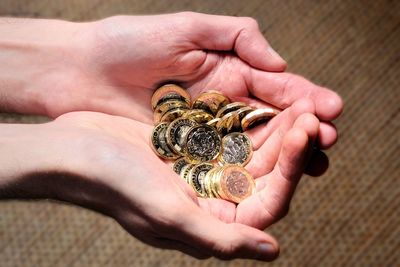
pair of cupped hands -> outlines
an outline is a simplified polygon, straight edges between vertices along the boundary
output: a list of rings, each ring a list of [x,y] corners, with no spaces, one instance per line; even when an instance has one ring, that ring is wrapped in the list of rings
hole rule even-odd
[[[198,258],[218,257],[222,259],[249,258],[267,261],[275,259],[279,253],[278,242],[263,230],[280,219],[288,212],[290,200],[303,173],[318,176],[324,173],[328,166],[328,158],[321,150],[329,148],[336,142],[337,132],[331,121],[341,114],[343,103],[338,95],[297,75],[285,72],[286,62],[267,44],[254,18],[217,16],[189,12],[152,16],[118,16],[87,23],[68,23],[63,34],[69,37],[69,42],[50,46],[41,64],[51,64],[46,72],[41,73],[43,92],[43,113],[56,119],[49,123],[31,126],[30,137],[33,148],[38,147],[38,157],[51,158],[57,162],[56,167],[50,163],[45,171],[30,175],[38,180],[26,182],[36,189],[34,196],[58,199],[96,210],[112,217],[131,234],[143,242],[159,248],[175,249]],[[247,132],[253,143],[254,154],[246,169],[255,177],[256,193],[238,205],[219,199],[199,199],[186,182],[173,172],[170,165],[156,156],[150,147],[149,140],[153,126],[150,99],[158,85],[174,82],[188,89],[193,98],[205,90],[219,90],[233,101],[241,101],[258,108],[274,105],[283,111],[270,121]],[[44,149],[41,142],[31,138],[46,140]]]

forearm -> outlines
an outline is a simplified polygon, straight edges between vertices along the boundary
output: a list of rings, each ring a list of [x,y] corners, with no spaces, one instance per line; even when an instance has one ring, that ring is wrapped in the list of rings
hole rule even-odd
[[[84,24],[56,20],[0,18],[0,62],[1,66],[0,77],[0,111],[47,115],[51,115],[48,102],[53,100],[55,95],[63,93],[67,102],[68,92],[61,90],[68,86],[68,82],[72,76],[77,75],[77,65],[81,64],[83,59],[79,58],[85,42],[81,41],[84,36],[81,31]]]

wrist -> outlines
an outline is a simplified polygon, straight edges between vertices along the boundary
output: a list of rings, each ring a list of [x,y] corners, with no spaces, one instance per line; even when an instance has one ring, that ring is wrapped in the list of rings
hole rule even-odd
[[[94,166],[97,146],[91,143],[92,137],[90,132],[81,131],[67,127],[58,125],[54,122],[44,124],[26,125],[0,124],[0,145],[2,152],[0,156],[0,199],[52,199],[71,203],[108,214],[113,210],[111,200],[117,200],[118,196],[102,178],[105,172],[102,166]]]
[[[86,45],[85,34],[86,24],[56,20],[34,19],[0,19],[0,61],[4,67],[0,75],[0,111],[36,114],[51,116],[55,116],[64,105],[69,105],[74,94],[67,89],[75,87],[84,65]]]

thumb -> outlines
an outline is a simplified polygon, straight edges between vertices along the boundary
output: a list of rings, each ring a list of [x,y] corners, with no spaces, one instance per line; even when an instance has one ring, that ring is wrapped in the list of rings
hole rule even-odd
[[[269,44],[260,31],[257,21],[249,17],[236,17],[212,15],[190,12],[185,12],[180,14],[185,17],[185,21],[189,30],[190,41],[197,46],[196,49],[205,49],[219,51],[235,51],[240,58],[252,66],[259,69],[267,71],[284,71],[286,67],[286,62],[279,55]]]
[[[180,233],[169,238],[178,238],[182,242],[190,245],[202,252],[225,260],[238,258],[249,259],[255,259],[265,261],[271,261],[277,258],[279,251],[279,246],[277,242],[274,238],[260,230],[244,225],[237,223],[233,223],[227,224],[213,217],[202,210],[196,207],[197,209],[184,218],[182,223],[179,228]]]

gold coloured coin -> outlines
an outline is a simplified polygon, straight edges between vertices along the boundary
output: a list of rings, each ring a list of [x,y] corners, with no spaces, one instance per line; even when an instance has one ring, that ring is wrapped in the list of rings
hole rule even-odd
[[[176,96],[182,96],[185,102],[190,106],[191,102],[191,98],[189,93],[183,88],[177,85],[173,84],[167,84],[158,88],[153,94],[151,100],[151,105],[153,110],[154,110],[159,102],[161,102],[160,100],[169,95],[169,97],[173,99],[175,95]],[[179,101],[179,97],[177,97],[178,99]]]
[[[211,126],[215,128],[216,128],[216,124],[222,119],[220,118],[215,118],[211,120],[206,123],[206,124]]]
[[[254,180],[250,174],[243,167],[234,165],[225,165],[221,173],[220,184],[219,183],[221,195],[220,196],[225,199],[231,201],[235,203],[239,203],[246,198],[253,194],[255,188],[255,184]]]
[[[185,138],[186,134],[189,129],[197,124],[196,122],[189,119],[183,118],[177,118],[169,124],[168,129],[167,127],[166,134],[167,142],[169,146],[175,153],[179,154],[184,155]]]
[[[175,159],[179,157],[179,155],[175,154],[168,146],[167,144],[165,135],[168,124],[166,123],[160,123],[154,128],[151,136],[151,140],[152,148],[157,155],[162,158],[167,159]]]
[[[216,127],[215,127],[219,133],[223,136],[231,132],[234,128],[234,124],[238,119],[238,115],[233,112],[230,112],[226,114],[216,123]]]
[[[211,120],[215,118],[210,114],[201,109],[193,109],[191,110],[187,110],[183,115],[184,118],[187,118],[197,122],[198,123],[206,123]]]
[[[206,175],[204,179],[204,186],[207,197],[212,198],[217,198],[219,197],[212,192],[212,182],[213,174],[218,167],[213,167]]]
[[[216,129],[208,125],[204,124],[202,125],[198,125],[190,128],[186,135],[185,141],[186,145],[185,153],[188,159],[194,162],[207,162],[212,160],[216,158],[220,152],[221,146],[221,139]]]
[[[197,194],[199,196],[204,197],[206,196],[205,185],[205,177],[208,172],[213,168],[213,165],[208,163],[203,163],[197,165],[191,169],[190,174],[188,178],[189,184],[194,190]]]
[[[226,199],[225,194],[224,196],[222,191],[221,193],[220,183],[221,177],[221,172],[223,169],[223,167],[217,167],[215,171],[213,172],[211,180],[211,192],[218,198],[222,198]]]
[[[184,167],[189,164],[191,163],[185,159],[187,158],[184,157],[182,157],[178,159],[174,162],[173,167],[174,172],[176,172],[179,176],[183,168]]]
[[[189,108],[188,104],[182,101],[178,100],[169,100],[171,101],[167,101],[160,105],[155,108],[153,116],[154,123],[158,123],[160,122],[162,117],[169,111],[176,109],[187,109]]]
[[[245,107],[243,107],[235,111],[238,115],[239,117],[239,121],[240,123],[242,119],[249,113],[255,110],[251,107],[247,106]]]
[[[228,124],[231,125],[231,129],[230,127],[229,132],[242,132],[241,122],[238,114],[236,110],[225,115],[231,114],[231,115],[228,119]]]
[[[161,98],[157,103],[155,108],[153,109],[154,111],[157,107],[157,106],[161,105],[166,102],[169,101],[175,101],[173,100],[184,102],[189,106],[192,104],[184,97],[174,92],[173,93],[169,93]]]
[[[220,93],[220,92],[212,90],[213,91],[209,91],[201,93],[196,99],[193,103],[192,108],[195,109],[201,109],[213,115],[217,115],[215,114],[223,107],[230,103],[230,102],[229,98]]]
[[[161,117],[160,121],[163,122],[171,122],[180,117],[185,113],[187,109],[180,108],[176,108],[176,109],[171,110],[167,112]]]
[[[231,103],[222,108],[217,112],[216,117],[221,118],[228,113],[235,111],[243,107],[244,107],[248,106],[244,103],[240,102],[234,102],[232,103]]]
[[[262,123],[267,122],[279,113],[280,112],[275,109],[271,108],[264,108],[262,109],[258,109],[253,111],[249,113],[242,119],[241,123],[243,131],[245,131],[256,126],[261,124]]]
[[[189,185],[189,179],[191,171],[196,165],[197,164],[189,164],[182,168],[180,175],[182,179],[183,178]]]
[[[210,180],[209,173],[214,169],[212,169],[208,172],[207,172],[206,176],[205,176],[203,181],[206,197],[211,198],[213,198],[214,197],[211,192],[210,190],[211,190],[210,184]]]
[[[222,147],[221,152],[218,157],[219,164],[225,165],[230,164],[244,166],[248,163],[251,158],[253,152],[252,145],[250,138],[246,134],[242,133],[235,132],[227,135],[223,137],[222,142]]]

